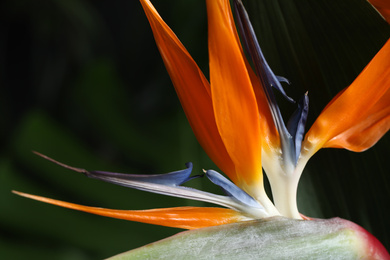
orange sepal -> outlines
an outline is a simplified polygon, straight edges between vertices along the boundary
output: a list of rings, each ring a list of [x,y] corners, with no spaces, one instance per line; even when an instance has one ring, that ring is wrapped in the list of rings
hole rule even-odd
[[[238,40],[233,18],[228,0],[207,0],[210,67],[210,79],[212,99],[217,126],[224,144],[236,168],[237,176],[234,178],[229,175],[237,185],[244,189],[248,186],[257,187],[254,189],[262,189],[261,146],[261,135],[258,109],[256,99],[247,69],[239,40]]]
[[[180,41],[169,27],[162,19],[149,0],[140,0],[153,32],[155,40],[164,62],[166,68],[169,74],[188,120],[197,139],[203,148],[216,165],[225,173],[230,177],[235,175],[235,169],[233,163],[228,154],[222,141],[216,125],[211,98],[209,83],[195,62]]]
[[[245,218],[237,212],[233,210],[224,208],[200,207],[188,207],[166,208],[146,210],[117,210],[94,207],[80,205],[39,196],[13,191],[15,194],[32,199],[43,202],[63,207],[80,211],[108,217],[157,225],[186,229],[194,229],[237,222],[244,220]]]
[[[323,147],[343,148],[355,151],[363,151],[374,145],[390,128],[390,39],[387,42],[350,86],[337,95],[321,113],[307,134],[305,140],[305,145],[307,149],[313,148],[312,153]]]
[[[373,146],[390,128],[390,91],[387,92],[385,97],[380,100],[376,105],[365,113],[367,117],[359,122],[355,125],[341,134],[333,138],[326,143],[323,147],[344,148],[352,151],[359,152],[363,151]]]
[[[386,20],[389,24],[390,22],[390,1],[388,0],[368,0],[378,11]]]

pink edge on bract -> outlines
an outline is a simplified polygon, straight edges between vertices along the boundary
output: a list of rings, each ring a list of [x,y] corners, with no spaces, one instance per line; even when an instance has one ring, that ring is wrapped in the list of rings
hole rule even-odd
[[[186,229],[194,229],[237,222],[245,220],[245,217],[236,211],[224,208],[204,207],[185,207],[167,208],[144,210],[117,210],[94,207],[80,205],[48,198],[15,191],[12,192],[16,194],[27,198],[63,207],[93,214],[114,218],[151,224]]]
[[[228,0],[207,0],[208,23],[210,68],[210,79],[212,99],[217,126],[222,139],[227,151],[235,166],[237,175],[235,183],[252,195],[253,193],[247,189],[263,189],[261,159],[261,136],[258,107],[252,85],[245,62],[240,43],[237,38],[237,34],[230,8],[230,4]]]
[[[390,260],[390,256],[387,250],[386,249],[378,239],[369,232],[362,227],[350,221],[343,220],[345,223],[346,227],[347,227],[353,230],[357,233],[357,237],[361,237],[362,248],[360,249],[364,251],[363,255],[366,257],[363,259],[382,260]]]
[[[180,101],[191,127],[198,141],[209,156],[218,167],[234,181],[236,175],[233,163],[229,156],[223,143],[216,125],[210,91],[209,83],[197,65],[188,52],[170,28],[162,19],[149,0],[140,0],[153,32],[155,40]]]

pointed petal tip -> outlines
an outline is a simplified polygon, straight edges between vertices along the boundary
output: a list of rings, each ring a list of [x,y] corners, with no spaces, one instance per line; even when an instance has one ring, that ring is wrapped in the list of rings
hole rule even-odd
[[[208,81],[192,57],[168,25],[165,23],[151,3],[147,0],[140,0],[151,27],[158,48],[160,52],[167,70],[191,127],[197,139],[203,148],[216,165],[227,174],[234,175],[235,167],[222,141],[216,125],[211,97],[210,86]]]
[[[192,162],[186,162],[185,165],[187,168],[191,168],[192,170],[193,164]]]
[[[54,203],[49,202],[52,200],[44,197],[43,197],[22,192],[14,190],[11,191],[11,192],[19,196],[43,202],[58,205]]]
[[[276,78],[277,78],[279,82],[284,82],[288,84],[289,85],[291,85],[291,83],[287,78],[280,76],[276,76]]]
[[[24,193],[14,190],[11,190],[11,192],[15,194],[20,196],[24,196]]]
[[[35,154],[49,161],[65,168],[71,170],[75,171],[80,173],[87,174],[87,171],[84,169],[70,166],[60,162],[54,159],[36,151],[31,151]]]

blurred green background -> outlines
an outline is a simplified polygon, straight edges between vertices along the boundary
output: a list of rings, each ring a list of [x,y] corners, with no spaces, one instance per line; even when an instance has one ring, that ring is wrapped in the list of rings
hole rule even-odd
[[[33,149],[70,165],[90,169],[142,174],[167,172],[184,168],[184,162],[194,162],[194,174],[203,169],[216,168],[198,144],[187,122],[156,47],[146,18],[138,1],[70,0],[9,0],[0,2],[0,258],[8,259],[101,259],[141,246],[176,233],[181,230],[100,217],[44,204],[16,196],[10,190],[16,190],[86,205],[120,209],[142,209],[189,205],[204,205],[201,203],[138,191],[90,179],[55,165],[32,154]],[[274,0],[253,0],[245,2],[257,32],[266,57],[275,74],[287,77],[293,83],[286,91],[296,99],[308,90],[310,99],[309,127],[321,110],[338,91],[349,85],[390,36],[390,26],[363,0],[325,1]],[[321,151],[312,158],[303,174],[298,193],[298,204],[302,213],[314,217],[328,218],[338,216],[358,223],[378,237],[386,247],[390,248],[390,227],[387,210],[390,205],[390,177],[387,165],[389,158],[390,136],[386,135],[374,148],[360,154],[334,149]],[[207,20],[204,0],[154,0],[153,4],[186,46],[206,75],[208,70],[207,47]],[[220,192],[203,178],[190,182],[193,187]],[[288,117],[292,112],[293,107],[281,100],[283,113]]]

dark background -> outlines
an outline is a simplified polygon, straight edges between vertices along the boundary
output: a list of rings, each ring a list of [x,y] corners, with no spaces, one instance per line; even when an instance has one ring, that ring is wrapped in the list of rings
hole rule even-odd
[[[118,209],[139,209],[204,204],[196,202],[137,191],[93,180],[55,165],[32,154],[33,149],[70,165],[82,168],[143,174],[162,173],[184,168],[184,162],[193,161],[196,174],[203,168],[216,168],[198,144],[186,120],[156,47],[146,18],[138,1],[74,0],[6,0],[0,6],[0,257],[7,259],[97,259],[111,256],[174,234],[181,230],[100,217],[44,204],[16,196],[11,189],[87,205]],[[330,1],[326,0],[309,1],[289,0],[267,1],[258,0],[245,2],[259,37],[265,56],[276,74],[287,77],[293,83],[286,91],[296,99],[308,90],[310,99],[309,127],[321,110],[339,90],[349,85],[390,36],[390,27],[365,0]],[[338,216],[358,223],[378,237],[386,247],[390,248],[389,224],[387,209],[390,205],[390,179],[388,166],[390,138],[387,134],[375,147],[364,153],[355,153],[333,149],[322,150],[312,158],[304,172],[298,191],[299,210],[308,216],[326,218]],[[207,42],[207,20],[204,0],[154,0],[153,4],[182,41],[204,72],[208,75]],[[205,180],[197,179],[190,184],[194,187],[219,192]],[[283,113],[288,117],[294,109],[281,99]]]

